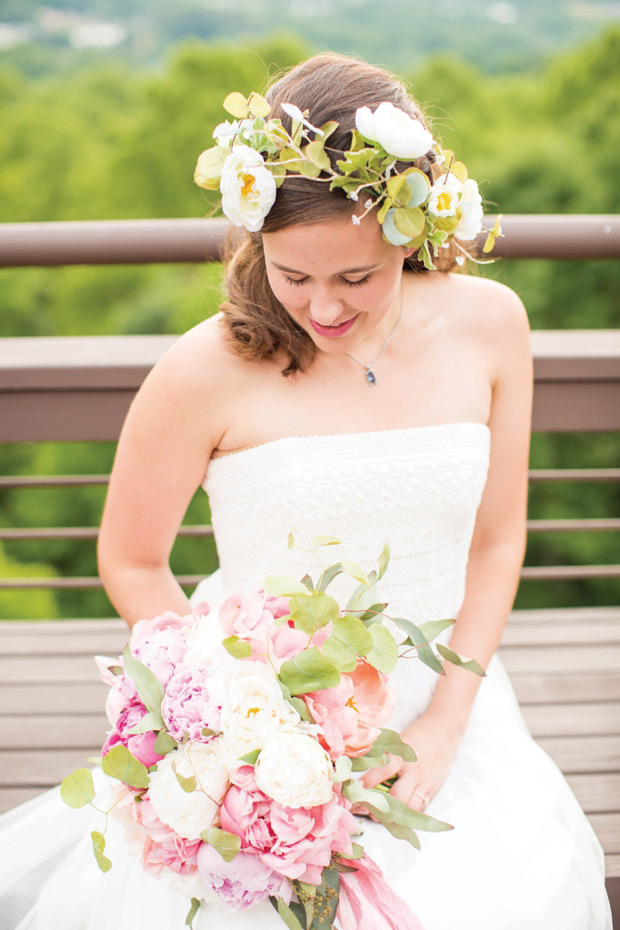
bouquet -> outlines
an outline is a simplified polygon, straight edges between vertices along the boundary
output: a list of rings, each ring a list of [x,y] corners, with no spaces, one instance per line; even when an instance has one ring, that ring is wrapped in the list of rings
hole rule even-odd
[[[102,770],[115,781],[105,821],[110,815],[124,823],[126,841],[148,872],[175,879],[189,899],[188,927],[202,905],[216,902],[235,911],[269,899],[289,930],[327,930],[337,921],[342,930],[421,928],[408,907],[391,889],[360,843],[360,824],[353,811],[369,813],[391,833],[419,848],[416,830],[442,831],[452,826],[411,809],[384,789],[366,789],[354,775],[386,763],[390,753],[415,762],[415,752],[395,731],[385,728],[396,701],[388,682],[400,652],[416,656],[440,674],[444,671],[439,656],[484,675],[479,665],[432,641],[452,620],[435,621],[417,626],[405,619],[389,618],[406,636],[398,645],[386,622],[385,603],[372,603],[375,583],[386,571],[390,549],[385,545],[376,570],[366,575],[357,563],[341,562],[322,569],[317,581],[270,575],[261,590],[227,599],[214,617],[205,603],[187,617],[171,613],[135,624],[129,643],[117,661],[97,657],[103,679],[110,687],[105,708],[112,728],[102,748]],[[84,767],[63,779],[62,800],[78,808],[96,800],[92,772]],[[358,583],[343,611],[327,589],[335,577],[344,571]],[[110,870],[104,832],[92,831],[93,852],[102,871]],[[340,542],[332,537],[318,537],[313,550]]]

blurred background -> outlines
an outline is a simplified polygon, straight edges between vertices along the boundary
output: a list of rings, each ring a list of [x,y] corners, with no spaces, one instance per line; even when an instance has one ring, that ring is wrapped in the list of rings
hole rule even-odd
[[[272,73],[325,49],[351,53],[393,70],[408,81],[442,141],[463,159],[480,185],[490,213],[618,213],[620,203],[620,2],[564,2],[560,0],[433,0],[174,0],[0,0],[0,222],[12,222],[203,216],[210,208],[209,195],[191,182],[197,154],[210,145],[213,126],[223,118],[221,103],[227,92],[262,89]],[[219,265],[165,265],[0,269],[0,336],[181,333],[217,310],[221,298]],[[500,279],[515,289],[527,305],[533,329],[617,329],[619,319],[620,263],[538,261],[497,262],[474,272]],[[98,525],[105,489],[88,488],[66,491],[0,492],[0,526]],[[0,445],[0,469],[3,474],[101,473],[112,467],[113,444],[41,444]],[[68,540],[0,542],[0,576],[93,575],[96,571],[94,546]],[[620,490],[617,485],[556,482],[532,486],[531,518],[604,517],[620,513]],[[604,434],[534,435],[531,467],[614,467],[620,462],[620,437]],[[113,611],[102,591],[15,591],[1,594],[0,618],[106,616]],[[581,532],[530,537],[526,565],[620,562],[619,534]],[[617,604],[620,600],[617,578],[521,584],[517,607]],[[217,563],[212,540],[181,539],[173,551],[173,568],[192,573],[209,572]],[[203,493],[193,501],[186,522],[209,522],[208,504]]]

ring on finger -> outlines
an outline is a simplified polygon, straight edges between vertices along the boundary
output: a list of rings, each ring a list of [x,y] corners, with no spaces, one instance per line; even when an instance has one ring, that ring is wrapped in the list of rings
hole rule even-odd
[[[414,794],[415,795],[420,798],[423,802],[426,807],[430,802],[430,799],[428,798],[423,794],[417,790],[413,790],[411,793],[411,798]]]

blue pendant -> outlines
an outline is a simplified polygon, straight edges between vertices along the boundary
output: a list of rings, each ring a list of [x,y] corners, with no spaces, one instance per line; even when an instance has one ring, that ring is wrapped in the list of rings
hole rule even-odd
[[[377,380],[373,370],[368,366],[366,366],[366,370],[365,375],[367,381],[370,386],[374,386],[377,382]]]

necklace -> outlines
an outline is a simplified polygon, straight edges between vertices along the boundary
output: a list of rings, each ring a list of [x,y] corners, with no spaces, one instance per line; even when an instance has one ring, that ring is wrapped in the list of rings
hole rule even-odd
[[[391,339],[402,317],[404,288],[401,283],[401,298],[399,314],[397,319],[391,331],[385,341],[379,352],[371,362],[367,364],[354,357],[351,353],[344,353],[349,357],[365,369],[365,377],[369,386],[373,386],[377,384],[377,378],[372,366],[377,362],[383,353]]]

